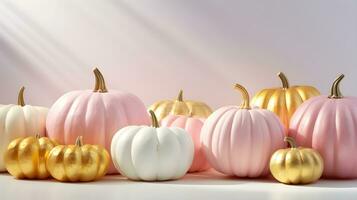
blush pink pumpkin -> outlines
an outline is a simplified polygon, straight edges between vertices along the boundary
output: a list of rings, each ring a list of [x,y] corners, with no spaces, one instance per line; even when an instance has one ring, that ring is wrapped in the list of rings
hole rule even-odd
[[[189,170],[190,173],[195,172],[203,171],[209,169],[210,167],[207,161],[202,148],[201,147],[200,139],[201,129],[203,125],[204,121],[204,119],[190,117],[182,115],[169,115],[160,121],[162,126],[173,127],[177,127],[185,129],[191,136],[193,140],[194,146],[194,157],[193,161]]]
[[[340,75],[334,82],[332,87],[330,96],[320,96],[312,98],[301,105],[294,114],[290,122],[289,135],[295,138],[298,145],[313,148],[319,151],[324,160],[324,169],[323,176],[327,178],[357,178],[357,99],[356,97],[343,97],[339,89],[339,84],[345,75]]]
[[[57,100],[49,110],[46,122],[47,135],[52,139],[56,139],[59,143],[66,144],[73,144],[78,136],[83,136],[83,139],[89,144],[96,144],[104,146],[110,152],[111,140],[116,131],[125,126],[132,125],[150,125],[149,117],[143,102],[133,94],[106,89],[104,78],[97,68],[94,71],[96,79],[96,85],[94,90],[73,91],[65,94]],[[107,173],[115,173],[117,172],[112,163]]]
[[[229,106],[223,107],[214,112],[205,122],[201,134],[201,142],[206,156],[211,166],[220,172],[229,175],[234,175],[240,177],[255,177],[264,176],[269,173],[269,160],[274,151],[285,147],[284,140],[284,128],[278,117],[272,112],[264,109],[254,108],[250,108],[249,103],[249,95],[245,88],[236,83],[235,88],[241,91],[243,98],[243,102],[241,106]]]

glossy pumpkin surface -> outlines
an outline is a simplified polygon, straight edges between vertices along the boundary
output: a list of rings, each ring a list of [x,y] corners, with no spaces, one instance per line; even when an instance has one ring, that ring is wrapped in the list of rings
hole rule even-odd
[[[160,121],[164,118],[169,115],[182,115],[199,118],[206,118],[212,113],[212,109],[206,104],[202,102],[190,100],[184,100],[183,97],[183,92],[181,89],[176,99],[172,100],[163,100],[156,102],[150,106],[148,110],[150,110],[154,111],[157,118]]]
[[[321,177],[323,170],[323,160],[320,154],[316,150],[309,148],[297,147],[293,138],[287,137],[283,140],[290,143],[290,148],[277,150],[272,156],[270,162],[270,169],[272,176],[280,182],[287,184],[306,184],[311,183],[317,181]]]
[[[291,120],[289,132],[290,136],[295,138],[298,145],[315,149],[320,153],[324,160],[324,169],[323,176],[327,178],[357,178],[357,157],[355,155],[357,151],[357,98],[350,96],[343,96],[339,88],[339,84],[344,77],[344,75],[339,75],[332,85],[330,95],[313,97],[301,105],[296,111]]]
[[[235,88],[242,93],[243,99],[241,106],[226,106],[219,109],[210,115],[203,125],[201,136],[201,145],[210,164],[213,168],[222,173],[242,177],[255,177],[264,176],[269,173],[269,160],[274,151],[284,147],[284,128],[277,116],[272,112],[264,109],[256,108],[251,108],[249,102],[249,96],[247,90],[242,86],[236,83]]]
[[[259,92],[254,96],[252,100],[252,104],[261,108],[267,109],[277,114],[280,119],[285,126],[286,130],[288,130],[290,120],[296,109],[305,101],[310,98],[315,96],[320,95],[319,91],[315,88],[311,86],[290,86],[288,80],[284,74],[281,71],[278,75],[282,82],[282,87],[276,88],[263,89],[263,90]]]
[[[77,138],[75,145],[61,145],[57,146],[50,151],[47,157],[46,162],[46,166],[51,176],[60,181],[68,181],[72,182],[83,181],[91,181],[96,180],[104,176],[107,172],[110,161],[110,157],[107,151],[103,147],[96,145],[82,144],[82,138],[81,136]]]
[[[46,137],[40,137],[39,135],[22,138],[18,138],[14,140],[9,144],[4,156],[5,165],[8,172],[13,176],[18,179],[45,179],[49,177],[49,174],[45,165],[46,157],[50,151],[58,144]]]
[[[150,123],[150,119],[143,102],[136,96],[129,93],[112,90],[107,89],[103,76],[96,67],[94,73],[96,80],[94,90],[87,90],[73,91],[65,94],[56,101],[50,109],[48,115],[46,125],[47,133],[49,137],[57,140],[62,144],[73,144],[78,136],[82,136],[84,141],[89,144],[97,144],[102,146],[109,150],[112,138],[116,131],[128,125],[146,125]],[[111,163],[108,173],[118,173]]]
[[[15,139],[20,137],[33,136],[37,135],[44,136],[46,132],[45,127],[46,119],[48,108],[37,106],[33,106],[25,104],[24,96],[24,92],[25,88],[23,87],[19,90],[18,99],[18,104],[0,105],[0,155],[4,155],[10,142]],[[6,170],[4,160],[0,158],[0,172]]]
[[[152,181],[160,181],[178,179],[185,175],[192,163],[194,152],[194,146],[190,134],[185,131],[184,129],[176,127],[160,127],[157,119],[153,111],[149,111],[152,117],[152,126],[128,126],[118,131],[112,139],[111,153],[115,166],[121,174],[133,180]]]

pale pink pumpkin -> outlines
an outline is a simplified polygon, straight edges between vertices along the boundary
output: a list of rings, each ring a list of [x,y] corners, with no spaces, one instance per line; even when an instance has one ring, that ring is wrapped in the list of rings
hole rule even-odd
[[[113,90],[108,91],[105,86],[104,78],[97,68],[94,71],[96,78],[96,85],[94,90],[73,91],[65,94],[57,100],[49,110],[46,122],[46,128],[48,137],[55,139],[62,144],[74,144],[77,137],[82,135],[84,141],[88,144],[95,144],[104,146],[110,152],[111,140],[116,131],[123,127],[130,125],[150,125],[149,116],[143,103],[139,98],[132,94]],[[107,173],[115,173],[117,172],[112,163]]]
[[[294,114],[290,122],[289,135],[295,137],[296,141],[299,146],[310,147],[319,151],[324,160],[324,169],[323,176],[327,178],[357,178],[357,97],[343,97],[339,90],[339,84],[344,76],[340,75],[334,82],[332,87],[330,96],[320,96],[312,98],[301,105]]]
[[[207,161],[202,148],[201,147],[200,139],[201,129],[203,125],[205,119],[196,118],[182,115],[169,115],[160,121],[162,126],[171,127],[177,127],[185,129],[191,135],[194,145],[194,157],[193,161],[189,170],[190,173],[195,172],[204,171],[210,168],[210,167]]]
[[[277,150],[285,147],[284,140],[284,128],[278,117],[272,112],[264,109],[256,108],[250,108],[249,103],[249,95],[245,88],[238,84],[234,87],[242,92],[243,102],[242,106],[228,106],[220,108],[208,117],[203,126],[201,134],[201,142],[206,156],[211,166],[219,172],[229,175],[233,175],[241,177],[255,177],[264,176],[269,173],[269,161],[272,154]]]

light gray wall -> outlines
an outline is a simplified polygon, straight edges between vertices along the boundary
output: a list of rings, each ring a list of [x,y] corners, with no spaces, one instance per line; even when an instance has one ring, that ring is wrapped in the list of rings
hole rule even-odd
[[[41,0],[24,1],[20,0],[1,0],[0,5],[0,103],[15,103],[18,88],[23,85],[27,86],[27,102],[34,104],[49,105],[64,92],[76,89],[85,89],[92,88],[94,79],[91,73],[92,66],[99,66],[106,78],[109,88],[131,91],[141,97],[147,105],[158,99],[176,96],[178,89],[183,88],[188,98],[200,99],[207,102],[216,108],[223,105],[239,103],[240,96],[232,90],[232,84],[238,82],[246,86],[252,94],[262,88],[281,85],[275,75],[279,71],[284,71],[290,79],[291,84],[307,84],[316,86],[324,93],[328,92],[332,80],[340,73],[345,73],[346,77],[342,84],[342,92],[347,95],[357,95],[357,1],[347,0],[301,0],[297,1],[277,0],[247,0],[243,1],[231,0],[147,0],[143,1],[93,0]]]

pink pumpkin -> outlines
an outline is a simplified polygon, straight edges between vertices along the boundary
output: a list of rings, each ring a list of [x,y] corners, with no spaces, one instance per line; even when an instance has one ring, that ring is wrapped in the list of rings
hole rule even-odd
[[[181,115],[168,115],[168,116],[163,119],[162,118],[161,124],[162,126],[173,127],[177,127],[185,129],[188,133],[190,133],[194,143],[194,157],[193,161],[189,170],[189,172],[197,172],[206,170],[210,168],[210,167],[207,161],[202,148],[201,149],[200,137],[201,129],[203,125],[204,121],[204,119],[195,118]]]
[[[96,144],[104,146],[110,152],[111,140],[116,131],[125,126],[132,125],[150,124],[149,116],[143,103],[139,98],[132,94],[112,90],[108,91],[105,85],[104,78],[97,68],[94,71],[96,79],[96,85],[94,90],[73,91],[65,94],[57,100],[49,110],[46,123],[47,134],[52,139],[56,139],[59,143],[66,144],[73,144],[78,136],[83,136],[83,139],[89,144]],[[112,164],[107,172],[112,173],[117,172]]]
[[[245,88],[238,84],[234,87],[242,92],[243,102],[241,106],[229,106],[223,107],[214,112],[205,122],[201,134],[201,142],[206,156],[211,166],[220,172],[229,175],[233,175],[241,177],[255,177],[264,176],[269,173],[269,160],[274,151],[285,147],[284,140],[284,128],[278,117],[272,112],[264,109],[256,108],[250,108],[249,101],[249,95]]]
[[[289,135],[295,138],[299,146],[310,147],[319,151],[324,160],[324,169],[323,176],[327,178],[357,178],[357,99],[356,97],[343,97],[339,89],[339,84],[345,75],[340,75],[334,82],[332,87],[330,96],[320,96],[312,98],[301,105],[294,114],[291,120],[289,131]]]

